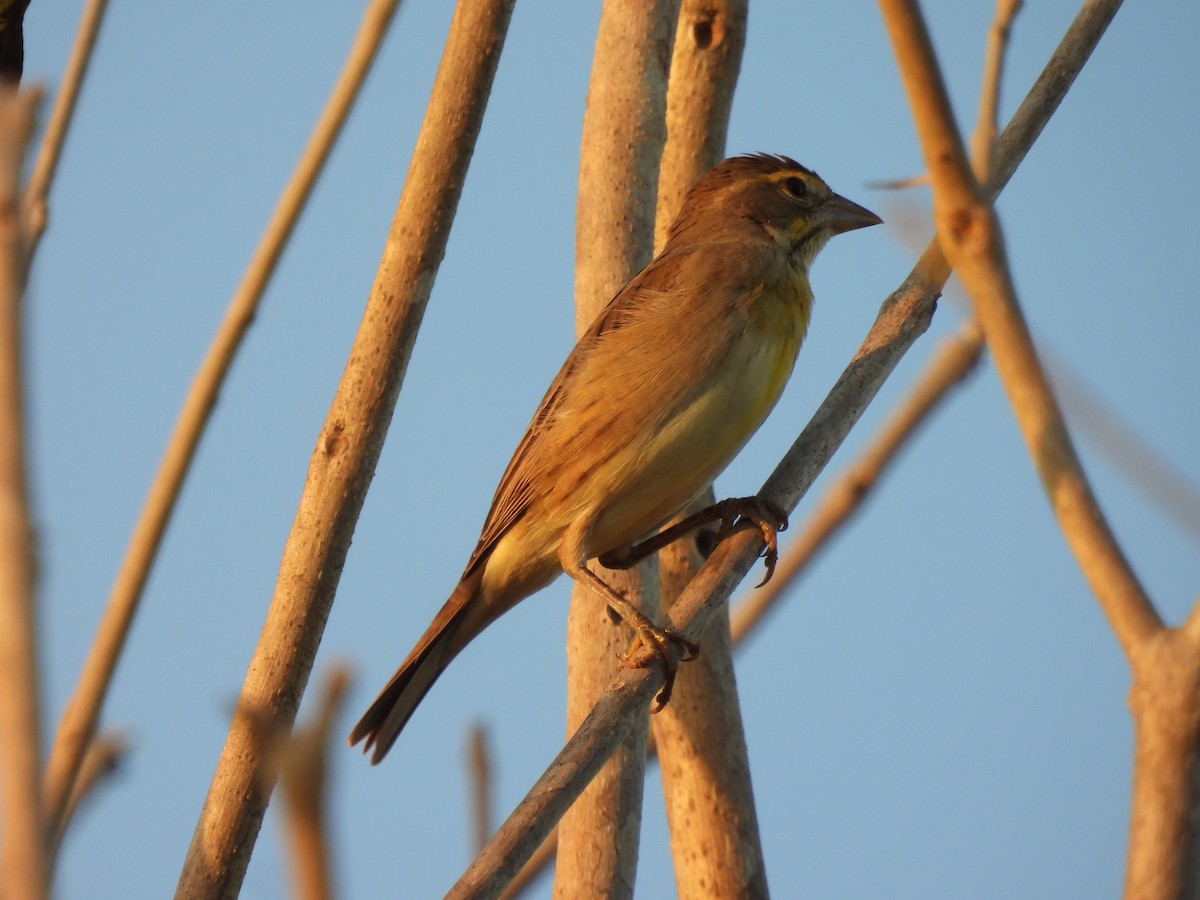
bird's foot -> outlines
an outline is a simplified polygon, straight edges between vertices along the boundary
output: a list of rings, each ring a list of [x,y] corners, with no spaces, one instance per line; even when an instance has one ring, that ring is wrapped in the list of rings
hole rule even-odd
[[[670,700],[679,663],[695,659],[700,653],[700,646],[675,631],[657,626],[643,616],[641,621],[631,623],[635,629],[637,638],[620,660],[622,668],[638,668],[647,666],[657,660],[663,663],[665,674],[664,685],[655,698],[651,713],[656,713],[662,710]],[[673,645],[683,649],[678,660]]]

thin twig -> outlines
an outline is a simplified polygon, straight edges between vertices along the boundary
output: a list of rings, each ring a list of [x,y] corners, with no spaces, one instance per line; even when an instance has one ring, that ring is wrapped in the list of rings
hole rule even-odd
[[[96,736],[89,745],[65,811],[53,840],[51,859],[55,858],[67,831],[77,816],[78,810],[93,797],[98,786],[115,774],[129,752],[129,744],[126,738],[118,733],[101,733]]]
[[[328,755],[333,727],[351,681],[349,669],[338,665],[327,674],[319,707],[311,723],[289,735],[283,734],[275,760],[284,802],[282,824],[291,863],[293,887],[292,896],[304,900],[328,900],[335,895],[332,863],[326,824],[326,797],[328,786]]]
[[[1184,530],[1194,540],[1200,540],[1200,486],[1186,473],[1162,455],[1148,438],[1137,430],[1099,391],[1041,336],[1035,334],[1035,344],[1070,423],[1097,453],[1106,458],[1120,476]],[[887,218],[891,234],[900,236],[903,246],[917,253],[923,244],[910,239],[912,229],[896,226],[897,221],[906,218],[914,222],[917,216],[912,205],[904,204],[890,208]],[[970,301],[957,286],[957,282],[950,282],[943,295],[966,313],[970,314]]]
[[[22,301],[25,285],[25,232],[19,199],[21,168],[33,129],[41,91],[0,87],[0,737],[0,883],[6,896],[36,899],[46,896],[49,877],[43,828],[40,789],[39,692],[35,596],[36,565],[24,443],[24,396],[22,362]]]
[[[476,854],[482,850],[492,832],[492,768],[486,727],[480,722],[473,722],[469,729],[467,743],[467,772],[469,788],[472,853]]]
[[[1121,475],[1188,533],[1193,540],[1200,540],[1200,490],[1192,479],[1162,455],[1117,412],[1095,388],[1089,385],[1063,358],[1049,350],[1042,341],[1037,340],[1039,351],[1044,359],[1057,395],[1061,397],[1068,418],[1090,437],[1093,448],[1098,454],[1105,456]]]
[[[92,736],[169,519],[222,386],[277,263],[356,98],[400,0],[373,0],[366,10],[350,53],[320,118],[283,193],[190,388],[122,560],[106,608],[74,692],[62,716],[46,772],[46,803],[51,831],[55,829],[84,752]]]
[[[85,6],[54,106],[51,112],[29,183],[24,194],[23,204],[28,222],[29,232],[26,239],[26,259],[32,261],[47,224],[47,199],[70,125],[82,83],[90,63],[101,23],[109,0],[88,0]]]
[[[999,99],[1012,23],[1022,4],[1022,0],[997,0],[996,14],[989,30],[977,123],[972,139],[972,160],[977,179],[985,183],[992,169],[992,156],[998,132]]]
[[[503,887],[549,834],[555,823],[620,741],[663,681],[658,667],[623,671],[620,679],[605,696],[448,895],[456,898],[491,896]],[[763,495],[790,509],[825,464],[904,353],[927,328],[935,297],[950,272],[938,246],[931,245],[901,287],[888,298],[859,352],[764,488]],[[1113,16],[1089,2],[1075,19],[997,145],[996,162],[998,173],[990,190],[998,194],[1063,98]],[[672,625],[687,636],[699,634],[714,611],[755,562],[763,544],[754,532],[740,532],[721,543],[673,608]]]
[[[333,600],[357,519],[376,465],[455,214],[515,0],[459,0],[418,140],[362,320],[313,454],[296,515],[288,535],[272,600],[243,685],[240,705],[287,723],[294,718]],[[192,898],[233,896],[239,891],[267,803],[270,788],[256,778],[265,745],[243,717],[234,717],[189,849],[177,890],[178,896]]]

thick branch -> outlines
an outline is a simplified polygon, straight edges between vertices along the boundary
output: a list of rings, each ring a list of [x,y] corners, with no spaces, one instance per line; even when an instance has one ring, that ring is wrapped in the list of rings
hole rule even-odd
[[[444,250],[510,18],[514,0],[463,0],[456,10],[417,145],[375,281],[344,372],[315,448],[297,514],[284,550],[274,596],[243,687],[240,706],[273,720],[290,723],[294,718],[329,611],[355,523],[377,461],[415,338]],[[233,722],[197,826],[177,891],[180,897],[221,897],[237,894],[271,789],[257,777],[265,746],[243,715]]]
[[[677,0],[605,0],[600,18],[583,127],[576,225],[576,333],[584,331],[623,285],[651,259],[659,162],[666,137],[665,116],[669,55],[679,9]],[[568,898],[632,896],[640,831],[647,724],[643,719],[564,819],[560,827],[554,896]],[[568,682],[567,735],[572,734],[611,681],[612,660],[630,645],[632,631],[609,625],[606,602],[584,585],[574,586],[567,633]],[[656,568],[652,559],[632,570],[602,572],[605,581],[653,617],[657,608]]]
[[[727,608],[700,638],[701,656],[679,669],[671,701],[651,722],[657,759],[661,768],[678,898],[765,897],[768,892],[740,707],[735,684]],[[681,9],[672,62],[667,107],[667,140],[660,169],[655,245],[660,249],[690,187],[723,157],[730,110],[744,46],[747,17],[747,0],[685,0]],[[667,610],[703,564],[694,535],[666,547],[659,553],[661,606]],[[713,503],[712,490],[705,492],[686,513]]]

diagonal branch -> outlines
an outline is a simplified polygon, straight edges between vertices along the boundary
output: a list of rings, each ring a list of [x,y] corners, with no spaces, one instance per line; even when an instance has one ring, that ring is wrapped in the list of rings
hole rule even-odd
[[[297,512],[284,549],[274,595],[243,686],[239,706],[274,721],[293,722],[327,619],[357,519],[373,474],[450,231],[511,16],[514,0],[463,0],[457,5],[422,127],[375,280],[341,380],[317,440]],[[271,791],[258,772],[266,747],[245,716],[237,716],[231,726],[192,840],[177,889],[178,897],[233,897],[239,890]]]
[[[56,832],[86,749],[92,738],[110,684],[168,522],[219,393],[279,259],[374,60],[399,0],[374,0],[366,11],[350,54],[317,125],[285,189],[189,391],[117,573],[104,614],[77,685],[60,722],[44,779],[49,833]],[[30,189],[31,202],[44,202],[44,188]],[[53,162],[39,163],[39,173],[45,165],[52,174]]]
[[[879,0],[894,47],[934,189],[934,211],[940,241],[969,294],[1022,433],[1056,517],[1084,575],[1099,601],[1128,658],[1137,644],[1163,625],[1111,532],[1086,479],[1017,302],[1005,256],[1003,237],[992,207],[971,172],[920,12],[911,0]]]
[[[562,814],[628,732],[662,682],[661,669],[624,670],[583,724],[448,895],[455,898],[490,896],[501,890],[549,833]],[[819,473],[905,352],[927,328],[937,294],[950,272],[937,243],[930,246],[902,285],[884,302],[879,316],[856,356],[764,488],[762,493],[790,510]],[[1088,3],[1078,15],[997,144],[995,194],[1003,187],[1062,99],[1107,27],[1114,10],[1105,11],[1104,4]],[[694,639],[755,561],[762,545],[756,533],[741,531],[722,543],[672,608],[672,626]]]
[[[88,0],[83,12],[72,49],[23,200],[23,204],[28,221],[28,234],[26,240],[26,256],[31,262],[47,223],[47,199],[71,122],[81,86],[89,66],[108,0]]]

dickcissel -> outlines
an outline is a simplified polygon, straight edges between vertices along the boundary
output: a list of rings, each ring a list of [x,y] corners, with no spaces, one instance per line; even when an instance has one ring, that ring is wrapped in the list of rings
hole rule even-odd
[[[586,566],[589,560],[626,565],[665,542],[653,539],[635,544],[675,516],[725,469],[774,407],[792,371],[810,320],[813,298],[807,273],[818,252],[833,235],[881,223],[880,217],[832,191],[818,175],[788,157],[758,154],[727,159],[702,177],[689,192],[661,253],[620,291],[580,339],[547,391],[499,484],[479,540],[458,583],[436,618],[349,736],[379,763],[440,673],[488,624],[563,572],[599,593],[614,612],[634,626],[640,642],[660,649],[673,640],[694,652],[694,645],[655,625]],[[727,503],[689,520],[689,524],[742,514],[762,529],[769,548],[774,548],[774,528],[786,525],[752,498]]]

